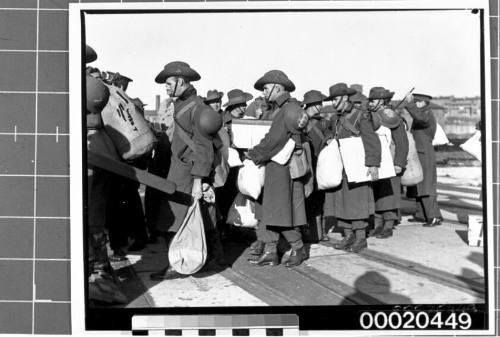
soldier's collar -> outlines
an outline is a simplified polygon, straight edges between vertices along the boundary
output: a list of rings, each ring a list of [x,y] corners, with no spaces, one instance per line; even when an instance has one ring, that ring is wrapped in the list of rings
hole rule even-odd
[[[275,100],[279,107],[280,107],[291,98],[290,94],[288,92],[284,92],[279,96]]]

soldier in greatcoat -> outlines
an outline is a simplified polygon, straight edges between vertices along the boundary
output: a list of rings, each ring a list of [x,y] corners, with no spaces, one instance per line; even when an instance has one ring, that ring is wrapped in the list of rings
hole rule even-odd
[[[389,106],[389,102],[392,97],[393,93],[381,87],[375,87],[370,90],[369,99],[369,110],[374,121],[374,126],[376,130],[381,126],[390,129],[391,140],[394,145],[394,155],[393,160],[396,176],[391,178],[375,181],[373,183],[373,189],[375,201],[374,230],[369,234],[378,238],[388,238],[394,233],[392,232],[395,222],[399,220],[399,215],[398,211],[401,206],[401,176],[407,164],[408,149],[409,145],[404,124],[401,117]]]
[[[309,118],[309,121],[306,130],[307,138],[312,148],[312,163],[315,171],[319,154],[326,143],[325,133],[329,126],[329,122],[321,116],[322,105],[324,100],[327,97],[317,90],[310,90],[304,94],[302,102],[305,111]],[[317,237],[312,237],[308,238],[314,241],[328,240],[326,233],[325,224],[323,217],[324,192],[319,190],[315,186],[314,190],[310,196],[306,199],[306,210],[308,214],[309,224],[309,233],[317,235]],[[314,224],[316,225],[316,230],[311,231]]]
[[[256,216],[260,221],[260,226],[264,226],[263,239],[265,245],[264,252],[258,258],[249,260],[250,264],[257,266],[270,265],[277,265],[279,261],[277,247],[281,233],[292,247],[289,259],[285,262],[285,266],[292,267],[300,264],[307,256],[303,244],[300,227],[307,223],[305,204],[304,183],[300,178],[292,180],[288,164],[280,165],[270,159],[280,151],[291,137],[294,140],[297,148],[302,148],[303,140],[302,128],[307,124],[307,116],[296,102],[292,101],[289,93],[295,91],[295,86],[285,73],[276,69],[268,72],[255,83],[254,88],[263,92],[267,100],[275,103],[278,109],[273,112],[274,117],[273,122],[269,131],[260,143],[250,150],[247,155],[257,165],[265,165],[266,171],[261,205],[256,204]]]
[[[222,146],[221,142],[216,140],[218,131],[222,125],[222,119],[220,115],[204,103],[191,83],[200,79],[200,75],[185,62],[169,62],[155,78],[156,83],[165,84],[168,96],[176,98],[174,104],[174,128],[171,146],[171,161],[167,179],[176,183],[177,187],[176,191],[172,196],[161,195],[157,209],[157,213],[152,216],[157,229],[165,234],[167,245],[178,230],[182,223],[193,200],[200,200],[203,195],[203,183],[213,174],[214,156],[217,146]],[[151,274],[151,278],[155,280],[179,276],[169,265],[167,260],[167,266],[158,272]],[[182,134],[187,134],[196,147],[194,151],[183,138]]]
[[[443,219],[437,201],[437,172],[435,151],[432,142],[436,132],[436,120],[429,105],[431,101],[432,97],[424,94],[411,94],[406,97],[407,105],[405,107],[413,119],[411,127],[411,132],[414,137],[419,159],[422,166],[424,177],[423,181],[415,186],[408,187],[408,194],[416,198],[417,213],[415,215],[415,219],[425,219],[424,227],[433,227],[437,225],[441,225]]]
[[[339,227],[343,228],[345,237],[339,242],[332,242],[335,249],[340,249],[353,252],[358,252],[367,247],[366,230],[370,216],[374,214],[375,208],[371,181],[353,184],[347,181],[347,176],[344,169],[341,186],[325,191],[324,216],[336,216]],[[356,93],[356,90],[347,87],[346,83],[337,83],[329,88],[329,96],[325,100],[332,100],[333,106],[336,110],[338,115],[331,122],[331,139],[327,142],[350,137],[361,137],[365,151],[365,166],[368,174],[374,180],[378,179],[378,169],[381,159],[381,151],[379,138],[375,133],[371,117],[368,112],[352,108],[352,104],[349,103],[348,98]]]

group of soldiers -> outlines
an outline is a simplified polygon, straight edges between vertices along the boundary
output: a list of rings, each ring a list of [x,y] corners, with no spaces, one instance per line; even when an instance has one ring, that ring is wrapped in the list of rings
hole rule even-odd
[[[337,227],[343,230],[343,240],[332,240],[332,248],[357,253],[367,247],[367,235],[382,239],[393,236],[393,228],[401,220],[401,177],[406,169],[409,146],[407,131],[408,127],[413,136],[424,175],[424,181],[406,189],[407,193],[416,199],[417,209],[414,219],[429,227],[441,225],[442,217],[437,204],[436,187],[437,178],[434,149],[432,143],[436,128],[436,122],[429,106],[432,97],[421,94],[407,94],[403,103],[413,120],[410,126],[390,104],[395,93],[382,87],[371,87],[368,97],[343,83],[332,84],[326,96],[316,90],[307,91],[301,101],[291,96],[296,86],[283,71],[275,70],[268,71],[254,83],[254,88],[262,92],[262,97],[253,98],[251,94],[239,89],[229,91],[222,111],[223,92],[209,90],[204,98],[198,94],[193,83],[201,79],[201,75],[185,62],[176,61],[166,64],[156,77],[154,82],[166,86],[168,98],[159,113],[167,125],[156,133],[156,147],[146,160],[131,163],[176,184],[176,192],[170,196],[150,188],[146,189],[145,216],[141,207],[137,183],[121,178],[110,187],[119,205],[108,204],[102,214],[121,214],[121,221],[135,222],[128,234],[116,234],[120,239],[112,239],[112,248],[117,256],[122,254],[123,240],[130,234],[135,240],[132,249],[141,249],[159,235],[163,236],[168,246],[186,216],[190,203],[182,201],[186,195],[200,201],[209,245],[207,268],[225,267],[226,262],[220,238],[220,231],[238,190],[237,184],[238,166],[221,175],[219,168],[221,162],[227,161],[228,149],[234,146],[232,124],[236,119],[258,119],[272,121],[269,131],[257,146],[249,149],[237,149],[242,160],[249,160],[259,167],[265,166],[265,179],[260,197],[255,201],[256,239],[250,246],[248,262],[253,266],[276,265],[282,264],[288,268],[299,265],[309,257],[304,244],[304,228],[310,227],[312,222],[320,224],[317,240],[329,240],[325,220],[334,217]],[[332,142],[349,137],[360,137],[365,150],[364,165],[370,181],[359,183],[349,183],[345,172],[340,186],[320,191],[313,178],[319,153]],[[377,179],[381,160],[381,144],[376,131],[382,127],[390,130],[394,150],[393,159],[396,176],[388,179]],[[284,147],[291,138],[295,144],[292,157],[305,157],[309,165],[308,169],[293,168],[292,158],[287,164],[282,165],[272,160]],[[180,276],[169,264],[167,256],[161,256],[165,261],[164,268],[150,275],[153,280],[169,279]],[[291,247],[286,259],[282,259],[277,246],[281,235]],[[98,220],[89,216],[89,227],[106,228],[105,218]],[[103,232],[90,230],[93,247],[98,246]],[[86,75],[103,78],[103,74],[88,66]],[[95,60],[95,52],[87,46],[87,63]],[[87,106],[87,116],[98,115],[100,110]],[[136,209],[141,219],[128,217],[132,209]],[[102,192],[90,193],[90,197],[102,198]],[[121,211],[115,211],[121,204],[127,204]],[[112,85],[124,85],[111,80]],[[107,231],[113,236],[113,226]],[[89,198],[89,203],[99,202]],[[136,103],[143,109],[140,100]]]

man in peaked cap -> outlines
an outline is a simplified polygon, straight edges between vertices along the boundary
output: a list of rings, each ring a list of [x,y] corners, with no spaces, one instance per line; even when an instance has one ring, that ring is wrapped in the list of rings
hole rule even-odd
[[[177,192],[172,196],[161,195],[156,214],[152,214],[152,221],[156,226],[157,230],[164,233],[168,244],[183,222],[193,198],[198,201],[203,195],[203,182],[210,182],[213,171],[215,148],[222,145],[217,134],[222,125],[222,117],[205,104],[202,99],[198,97],[196,89],[191,83],[200,79],[200,75],[185,62],[177,61],[166,64],[161,72],[155,78],[156,83],[165,84],[168,96],[175,98],[174,107],[174,128],[171,145],[171,165],[166,179],[177,182]],[[158,280],[180,276],[169,266],[167,253],[166,267],[158,272],[151,274],[151,279]],[[212,253],[209,246],[209,257]]]
[[[343,178],[341,185],[333,189],[325,191],[325,197],[324,212],[325,216],[337,217],[338,226],[344,230],[344,239],[338,243],[332,240],[333,248],[357,253],[367,247],[366,234],[366,229],[368,225],[368,220],[374,212],[374,204],[372,186],[371,181],[352,185],[348,182],[346,172],[342,171]],[[374,130],[370,115],[365,111],[354,108],[347,99],[355,94],[356,90],[347,87],[346,83],[338,83],[330,87],[328,100],[333,100],[333,105],[337,110],[338,116],[331,123],[331,134],[327,143],[340,139],[360,136],[365,150],[365,166],[368,174],[374,180],[378,179],[378,170],[381,160],[381,152],[380,141]]]
[[[437,201],[437,172],[435,151],[432,142],[436,132],[436,120],[429,105],[432,99],[431,96],[423,94],[409,94],[406,98],[407,105],[405,107],[412,117],[413,121],[411,131],[414,138],[419,159],[422,166],[424,177],[423,181],[416,185],[408,187],[408,194],[416,198],[417,213],[414,220],[425,219],[424,227],[433,227],[437,225],[441,225],[443,219]]]
[[[388,179],[380,180],[373,182],[373,190],[375,202],[374,229],[369,235],[379,238],[387,238],[392,236],[394,223],[399,220],[399,210],[401,206],[401,176],[407,163],[407,158],[409,149],[409,145],[405,127],[402,118],[390,107],[389,102],[395,93],[380,87],[375,87],[370,90],[369,99],[370,110],[378,133],[382,135],[391,135],[389,140],[394,146],[394,155],[393,160],[396,176]]]
[[[262,196],[262,204],[256,204],[256,217],[260,222],[262,238],[265,244],[263,253],[255,259],[250,259],[249,263],[255,266],[272,265],[277,265],[279,261],[277,248],[281,233],[292,247],[289,259],[284,264],[289,268],[300,264],[307,258],[302,239],[300,227],[308,224],[305,209],[305,197],[303,177],[292,179],[288,165],[281,165],[271,160],[284,146],[290,138],[294,140],[297,148],[302,149],[306,147],[302,140],[303,130],[307,122],[307,116],[296,102],[292,101],[289,93],[295,90],[295,86],[284,72],[277,70],[271,70],[256,81],[254,88],[263,92],[266,100],[276,104],[276,109],[272,114],[273,122],[269,131],[259,144],[249,150],[247,156],[257,165],[264,165],[266,169],[265,179]]]

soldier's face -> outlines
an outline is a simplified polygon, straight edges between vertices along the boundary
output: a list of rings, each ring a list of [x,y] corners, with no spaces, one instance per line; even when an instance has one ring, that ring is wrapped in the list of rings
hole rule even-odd
[[[275,101],[275,100],[278,96],[280,92],[280,88],[278,85],[274,84],[265,84],[263,89],[263,93],[266,100],[269,101]]]
[[[381,105],[382,101],[381,99],[372,99],[374,100],[369,100],[369,106],[370,110],[375,110]]]
[[[166,88],[167,94],[171,97],[176,97],[180,96],[184,81],[182,78],[170,77],[166,79]]]
[[[348,96],[346,95],[342,95],[344,96],[338,96],[333,99],[332,103],[335,108],[339,111],[341,111],[347,108],[348,100]]]
[[[217,112],[220,110],[221,106],[221,101],[215,101],[217,102],[213,102],[209,104],[212,109]]]
[[[418,108],[422,108],[426,106],[428,104],[424,101],[417,100],[416,102],[415,100],[415,104]]]
[[[315,104],[317,105],[312,105],[307,108],[306,111],[307,115],[310,117],[312,117],[318,114],[319,114],[320,110],[322,106],[322,104]]]
[[[232,115],[237,118],[242,118],[246,110],[246,106],[239,106],[231,110],[231,115]]]

